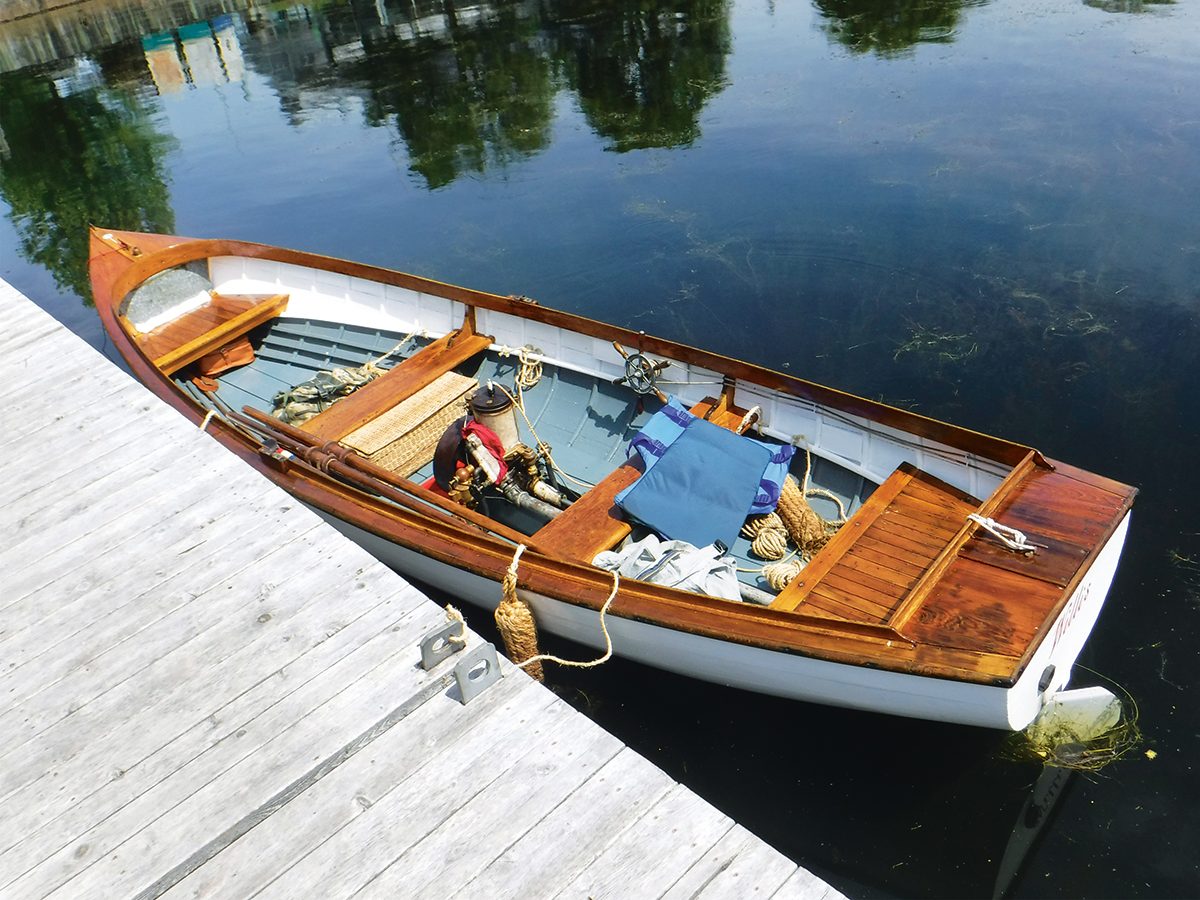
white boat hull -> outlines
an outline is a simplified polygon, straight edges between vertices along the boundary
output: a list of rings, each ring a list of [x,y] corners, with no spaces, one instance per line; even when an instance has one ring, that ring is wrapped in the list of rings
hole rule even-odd
[[[1047,698],[1067,685],[1073,665],[1100,612],[1116,570],[1130,519],[1127,514],[1054,623],[1016,684],[1007,688],[887,671],[820,660],[679,631],[609,615],[607,624],[617,656],[697,679],[784,698],[915,718],[1008,730],[1021,730],[1036,718]],[[399,546],[338,519],[325,516],[334,526],[392,568],[474,605],[493,610],[502,598],[498,583]],[[604,648],[597,612],[536,593],[521,591],[540,629],[587,646]],[[1054,671],[1043,686],[1038,687],[1050,665]]]

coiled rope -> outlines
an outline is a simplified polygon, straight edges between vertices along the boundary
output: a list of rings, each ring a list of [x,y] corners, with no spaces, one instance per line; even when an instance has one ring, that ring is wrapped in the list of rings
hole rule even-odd
[[[737,571],[760,575],[777,593],[799,574],[805,563],[828,542],[832,535],[847,519],[846,509],[841,499],[830,491],[810,485],[812,454],[806,449],[806,468],[801,484],[789,475],[785,480],[775,512],[747,518],[739,533],[751,543],[750,554],[769,562],[758,568],[739,567]],[[824,520],[808,503],[809,496],[825,497],[835,503],[839,512],[838,520]],[[789,541],[797,548],[789,552]]]
[[[791,558],[768,563],[762,567],[761,574],[771,588],[777,592],[782,591],[803,569],[803,564],[795,555]]]

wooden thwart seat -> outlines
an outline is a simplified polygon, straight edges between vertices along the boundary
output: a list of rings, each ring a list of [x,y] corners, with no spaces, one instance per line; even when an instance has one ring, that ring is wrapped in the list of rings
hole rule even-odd
[[[474,332],[473,316],[469,315],[462,328],[434,341],[412,356],[399,362],[390,370],[301,425],[302,429],[323,440],[338,440],[351,433],[422,389],[491,345],[492,337]]]
[[[177,319],[146,334],[135,335],[135,340],[158,369],[169,375],[207,354],[217,350],[261,324],[280,315],[287,306],[288,295],[229,295],[213,293],[208,304],[184,314]]]

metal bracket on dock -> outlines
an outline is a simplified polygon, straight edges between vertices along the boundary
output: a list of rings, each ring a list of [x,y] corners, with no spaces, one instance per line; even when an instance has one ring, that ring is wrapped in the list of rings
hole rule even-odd
[[[462,703],[467,704],[499,679],[502,675],[495,647],[488,642],[477,646],[456,663],[453,673],[459,687]]]
[[[462,632],[463,627],[460,622],[450,622],[445,625],[428,633],[420,642],[421,664],[425,670],[429,670],[453,654],[462,650],[465,646],[465,642],[452,640],[459,637]]]

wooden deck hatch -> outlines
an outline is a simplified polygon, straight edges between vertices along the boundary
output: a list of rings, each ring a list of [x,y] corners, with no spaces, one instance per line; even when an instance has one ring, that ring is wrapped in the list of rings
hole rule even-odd
[[[980,506],[976,499],[905,462],[870,495],[869,499],[770,606],[775,609],[794,610],[803,603],[805,611],[851,621],[888,624],[958,533],[969,515]]]

